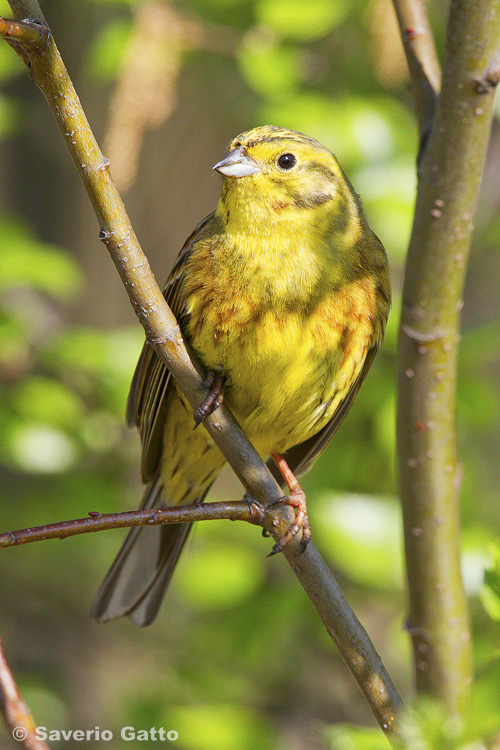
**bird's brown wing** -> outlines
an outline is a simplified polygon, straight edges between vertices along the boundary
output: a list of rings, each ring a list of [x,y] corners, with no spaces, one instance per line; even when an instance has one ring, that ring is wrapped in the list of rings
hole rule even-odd
[[[159,358],[150,344],[146,342],[141,353],[133,378],[127,404],[127,421],[130,427],[136,426],[140,433],[142,448],[141,477],[144,483],[151,481],[155,476],[160,461],[163,438],[167,394],[173,386],[173,381],[165,365]],[[174,265],[163,290],[164,297],[175,315],[182,329],[188,318],[181,295],[181,284],[185,268],[186,261],[193,246],[201,233],[212,222],[214,214],[212,213],[200,222],[184,244]]]
[[[338,407],[332,418],[322,430],[304,442],[294,446],[285,453],[284,457],[292,472],[297,476],[307,473],[325,449],[346,416],[369,370],[378,349],[378,344],[372,346],[368,351],[362,368],[352,387]],[[285,483],[281,474],[271,458],[267,464],[277,482],[283,487]]]

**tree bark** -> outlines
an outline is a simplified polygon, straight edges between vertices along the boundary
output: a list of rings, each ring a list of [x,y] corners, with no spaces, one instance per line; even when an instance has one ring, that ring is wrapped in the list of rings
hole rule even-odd
[[[498,77],[498,51],[500,43],[500,0],[451,0],[441,91],[427,142],[420,164],[416,209],[405,274],[398,352],[398,456],[405,531],[406,559],[410,601],[409,628],[413,642],[417,689],[442,700],[451,715],[464,713],[472,674],[469,617],[460,571],[459,495],[462,472],[457,457],[456,434],[456,383],[462,292],[475,210],[492,120],[493,93]]]

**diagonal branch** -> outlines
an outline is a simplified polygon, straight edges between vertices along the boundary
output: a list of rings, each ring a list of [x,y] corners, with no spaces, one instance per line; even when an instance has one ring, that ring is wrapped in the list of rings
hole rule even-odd
[[[423,144],[431,128],[437,96],[439,92],[441,74],[434,41],[425,6],[424,0],[393,0],[406,56],[414,93],[421,145]]]
[[[3,716],[6,725],[15,740],[27,750],[48,750],[47,745],[36,736],[36,728],[31,714],[28,707],[21,696],[4,654],[0,639],[0,712]]]
[[[108,159],[103,156],[88,123],[73,85],[51,35],[35,51],[32,46],[33,24],[19,24],[9,36],[24,42],[24,28],[28,29],[30,47],[25,49],[29,57],[31,77],[47,99],[68,148],[95,210],[100,226],[99,239],[104,242],[121,277],[135,311],[145,330],[147,338],[167,365],[169,370],[195,410],[204,400],[203,371],[192,352],[188,352],[175,317],[165,301],[133,229],[120,196],[111,178]],[[245,437],[227,408],[223,406],[203,421],[205,426],[248,492],[264,505],[280,500],[282,492],[253,447]],[[36,2],[29,3],[25,1],[22,6],[31,6],[31,18],[36,19]],[[10,2],[16,15],[18,2]]]
[[[149,340],[194,408],[203,401],[202,370],[187,350],[175,318],[164,299],[139,244],[119,195],[111,179],[108,160],[104,158],[91,131],[73,86],[51,35],[42,49],[28,51],[31,76],[46,97],[95,210],[100,226],[100,238],[106,245],[122,279],[132,304]],[[326,565],[312,543],[299,557],[300,539],[295,539],[284,549],[284,554],[316,608],[349,668],[357,681],[378,722],[391,740],[396,741],[396,715],[401,709],[401,700],[371,641],[344,598]],[[282,496],[281,490],[255,450],[244,435],[227,408],[223,405],[205,420],[204,425],[228,461],[250,495],[267,508]],[[265,515],[265,528],[279,539],[285,533],[294,516],[289,507],[277,506]],[[36,0],[9,0],[16,19],[30,18],[43,24],[44,20]]]
[[[418,689],[442,700],[451,716],[464,712],[471,675],[471,652],[468,614],[460,570],[459,525],[459,495],[461,472],[456,450],[456,374],[463,286],[474,215],[492,120],[493,92],[498,76],[498,51],[500,44],[500,0],[451,0],[442,89],[421,167],[415,216],[407,261],[398,351],[398,452],[410,601],[410,631],[413,641]]]

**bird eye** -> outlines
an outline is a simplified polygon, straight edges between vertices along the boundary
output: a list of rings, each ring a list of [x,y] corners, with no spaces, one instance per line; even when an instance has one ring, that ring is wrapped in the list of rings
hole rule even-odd
[[[289,153],[284,153],[278,158],[277,162],[278,166],[282,169],[287,170],[291,169],[296,163],[296,158],[293,154]]]

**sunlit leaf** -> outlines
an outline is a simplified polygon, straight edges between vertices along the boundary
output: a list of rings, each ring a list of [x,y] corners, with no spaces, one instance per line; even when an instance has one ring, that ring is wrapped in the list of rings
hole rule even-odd
[[[76,449],[71,440],[62,432],[46,425],[38,424],[19,424],[12,435],[10,447],[11,456],[17,466],[29,472],[47,474],[65,471],[72,466],[76,458]]]
[[[413,153],[412,140],[415,133],[415,125],[408,113],[401,105],[385,97],[367,98],[348,96],[337,97],[333,102],[325,96],[315,92],[307,92],[298,94],[277,104],[271,102],[262,106],[263,118],[269,122],[306,132],[328,147],[337,157],[345,168],[352,168],[352,165],[365,167],[371,163],[383,163],[391,156],[397,154],[401,159],[401,152]],[[410,183],[415,184],[413,175]]]
[[[86,71],[88,75],[96,76],[97,80],[104,81],[113,80],[116,76],[131,29],[131,20],[119,18],[115,20],[110,24],[101,28],[89,48],[87,55]]]
[[[272,730],[260,715],[248,708],[227,704],[199,704],[188,707],[172,707],[167,714],[168,725],[176,728],[182,738],[182,746],[188,750],[205,750],[209,748],[216,750],[253,750],[257,748],[264,750],[274,747]],[[194,722],[193,716],[197,717]]]
[[[105,331],[82,327],[75,327],[69,335],[62,336],[54,341],[47,350],[47,357],[56,365],[70,366],[91,372],[99,372],[106,371],[117,375],[124,374],[129,378],[136,363],[144,338],[140,327],[136,326],[112,331]]]
[[[29,359],[26,337],[26,332],[23,327],[14,315],[6,314],[0,309],[0,367],[4,376],[12,371],[24,370]]]
[[[469,706],[464,722],[457,715],[453,715],[439,702],[426,697],[417,699],[400,717],[400,734],[405,750],[484,750],[484,744],[477,736],[481,729],[481,724],[477,720]]]
[[[490,617],[496,621],[500,621],[500,541],[497,540],[494,544],[490,545],[491,561],[491,567],[484,571],[484,583],[480,592],[480,598],[484,608]]]
[[[343,20],[349,9],[349,4],[344,0],[309,0],[305,2],[301,0],[258,0],[256,7],[256,14],[260,23],[271,28],[283,37],[301,40],[314,39],[324,36]]]
[[[262,583],[263,575],[263,567],[256,558],[247,548],[214,541],[210,544],[206,544],[203,548],[196,548],[190,560],[179,569],[177,580],[182,587],[187,598],[199,606],[224,607],[230,607],[235,606],[252,595]]]
[[[496,628],[493,641],[488,645],[488,655],[485,663],[480,666],[476,675],[476,679],[473,684],[467,714],[467,732],[470,737],[476,737],[481,734],[485,737],[496,735],[500,737],[500,719],[498,686],[500,682],[500,654],[498,648],[498,624]],[[496,750],[495,745],[488,745],[492,750]],[[478,750],[484,750],[483,744]]]
[[[20,57],[13,51],[11,47],[6,44],[2,44],[0,47],[0,83],[2,83],[14,75],[19,74],[26,70],[26,68]],[[4,11],[3,13],[0,8],[0,16],[4,16]],[[3,118],[3,112],[2,114],[2,120]],[[2,122],[2,127],[4,126]]]
[[[332,750],[388,750],[388,743],[383,737],[380,730],[374,729],[361,728],[344,724],[339,724],[324,732],[328,738]]]
[[[239,61],[242,72],[250,86],[263,95],[277,98],[281,98],[295,88],[299,77],[300,67],[299,55],[296,49],[276,44],[273,39],[257,31],[246,37],[245,43],[240,50]]]
[[[403,261],[408,247],[412,226],[416,184],[416,178],[413,158],[408,155],[407,157],[391,158],[387,161],[369,165],[365,164],[351,177],[361,197],[371,225],[383,241],[392,261]],[[372,156],[378,152],[375,147]]]
[[[66,428],[73,428],[81,420],[83,413],[83,405],[77,395],[59,382],[42,376],[32,376],[19,383],[11,392],[11,402],[13,407],[24,420],[48,424],[55,427]]]
[[[367,585],[383,589],[393,588],[395,584],[401,585],[403,576],[402,571],[401,522],[399,506],[396,502],[373,497],[358,495],[346,495],[334,497],[330,495],[323,495],[310,504],[310,510],[315,536],[324,552],[352,577]]]

